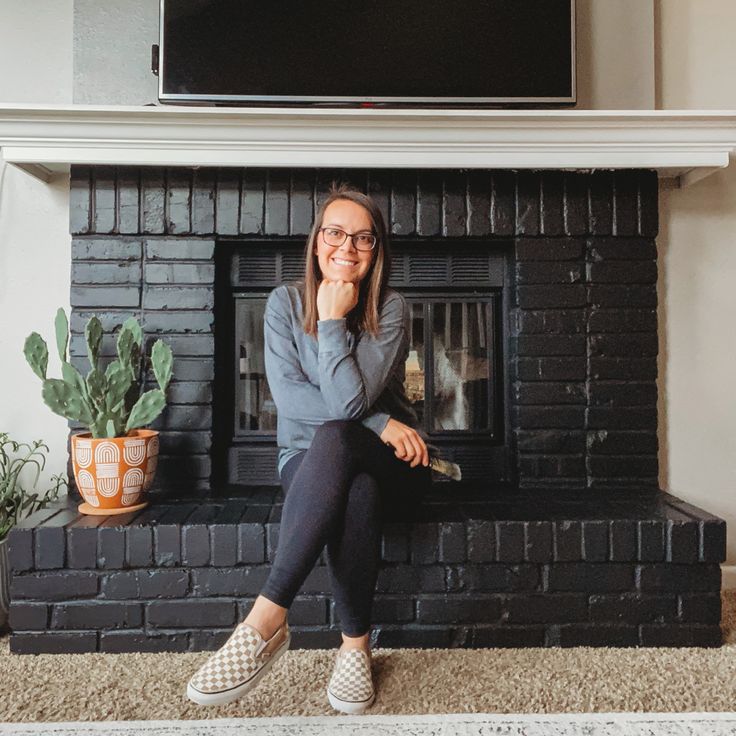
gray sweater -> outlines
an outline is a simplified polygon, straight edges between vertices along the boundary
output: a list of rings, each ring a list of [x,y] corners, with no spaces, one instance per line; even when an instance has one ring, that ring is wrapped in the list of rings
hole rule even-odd
[[[415,428],[424,439],[415,411],[407,399],[404,388],[405,364],[408,355],[410,320],[409,306],[401,294],[388,288],[380,312],[380,329],[377,338],[361,332],[356,339],[346,326],[346,318],[317,321],[317,338],[306,334],[301,326],[302,306],[298,288],[293,284],[284,284],[271,291],[266,304],[264,322],[265,368],[269,387],[277,409],[277,443],[279,447],[278,468],[279,476],[287,461],[300,450],[309,448],[318,426],[331,419],[359,420],[380,437],[390,417]]]

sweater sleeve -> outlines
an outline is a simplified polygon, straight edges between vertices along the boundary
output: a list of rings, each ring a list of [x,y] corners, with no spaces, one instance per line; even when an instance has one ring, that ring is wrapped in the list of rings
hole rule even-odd
[[[303,372],[289,319],[277,291],[273,289],[267,301],[264,316],[264,358],[267,381],[279,415],[301,422],[320,424],[333,418],[328,411],[319,388],[311,383]]]
[[[326,320],[318,320],[318,351],[321,393],[331,412],[353,419],[361,419],[366,415],[384,390],[405,348],[408,337],[408,313],[405,300],[396,292],[384,300],[379,317],[379,334],[375,337],[367,333],[363,334],[352,353],[348,344],[346,318]],[[377,412],[364,424],[380,435],[389,419],[389,414]]]
[[[332,414],[331,407],[326,404],[321,388],[311,383],[302,369],[292,327],[288,315],[288,309],[282,296],[273,289],[267,301],[264,316],[264,351],[265,367],[268,384],[276,406],[278,414],[292,420],[314,425],[318,425],[333,419],[350,418],[340,414]],[[380,435],[389,419],[388,414],[378,413],[368,413],[361,422]]]

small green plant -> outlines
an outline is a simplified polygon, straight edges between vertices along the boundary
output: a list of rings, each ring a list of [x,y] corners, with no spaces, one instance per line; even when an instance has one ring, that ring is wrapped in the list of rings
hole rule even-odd
[[[94,438],[108,438],[126,436],[130,430],[148,425],[158,417],[166,405],[165,392],[172,375],[173,355],[170,347],[159,339],[153,344],[150,361],[159,387],[141,394],[141,385],[145,370],[142,352],[143,332],[136,319],[130,316],[118,331],[116,345],[117,357],[108,364],[104,372],[100,369],[99,356],[103,332],[100,320],[94,314],[88,321],[84,330],[91,369],[85,378],[67,360],[67,350],[69,339],[68,319],[62,307],[57,312],[55,322],[56,341],[62,369],[62,379],[47,378],[48,348],[42,337],[34,331],[27,337],[24,346],[24,354],[34,373],[42,379],[42,396],[45,403],[56,413],[68,419],[80,422],[88,428]]]
[[[11,440],[7,432],[0,432],[0,541],[4,540],[11,529],[23,518],[41,509],[58,498],[61,486],[68,487],[67,479],[61,475],[52,476],[53,486],[42,493],[36,492],[35,488],[41,471],[45,465],[46,457],[42,450],[48,452],[49,448],[40,440],[34,441],[33,446]],[[35,478],[30,490],[26,490],[19,481],[20,474],[26,465],[34,465],[36,469]],[[24,455],[17,457],[11,457],[11,453],[18,453],[21,448],[28,448]]]

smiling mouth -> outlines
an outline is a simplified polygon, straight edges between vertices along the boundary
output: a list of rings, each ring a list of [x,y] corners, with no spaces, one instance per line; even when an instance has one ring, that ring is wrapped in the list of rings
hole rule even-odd
[[[332,260],[338,265],[349,267],[357,266],[357,262],[348,261],[340,259],[333,258]]]

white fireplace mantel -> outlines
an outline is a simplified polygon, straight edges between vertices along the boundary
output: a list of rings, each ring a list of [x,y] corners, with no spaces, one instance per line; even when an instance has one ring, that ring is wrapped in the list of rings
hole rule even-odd
[[[685,186],[729,164],[729,155],[736,151],[736,110],[498,110],[266,108],[167,106],[24,105],[0,103],[0,152],[3,159],[47,183],[57,174],[67,173],[70,165],[214,166],[409,168],[480,168],[581,170],[639,168],[654,169],[669,186]]]

